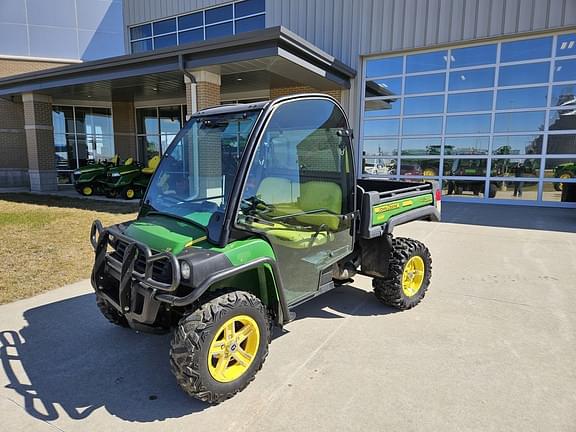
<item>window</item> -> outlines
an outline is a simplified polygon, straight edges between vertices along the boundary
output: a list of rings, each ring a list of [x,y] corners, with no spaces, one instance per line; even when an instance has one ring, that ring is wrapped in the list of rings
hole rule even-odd
[[[544,63],[535,63],[505,66],[501,67],[500,72],[498,86],[524,85],[527,84],[544,83],[548,81],[550,65],[549,61]]]
[[[443,92],[445,87],[445,73],[441,74],[433,74],[410,76],[406,77],[405,92],[407,94],[430,93],[439,92]]]
[[[501,110],[508,109],[531,108],[546,107],[547,101],[548,87],[532,87],[528,88],[519,88],[502,90],[498,90],[497,96],[496,109]]]
[[[451,68],[457,68],[496,63],[496,57],[497,47],[496,43],[491,45],[485,45],[456,49],[452,50],[451,57]]]
[[[102,160],[110,160],[115,154],[111,109],[107,108],[66,106],[58,106],[54,105],[52,113],[55,155],[59,183],[71,183],[71,172],[75,169]]]
[[[442,117],[419,117],[417,118],[408,118],[404,119],[403,124],[403,135],[430,135],[441,134],[442,128]]]
[[[446,68],[447,58],[447,51],[440,51],[438,52],[432,52],[407,56],[406,61],[406,73],[412,73],[438,70]]]
[[[527,60],[550,57],[552,48],[552,37],[545,37],[545,38],[521,40],[503,43],[501,49],[501,62],[509,62]]]
[[[411,115],[424,114],[439,113],[443,112],[444,106],[444,95],[439,95],[437,96],[426,96],[405,98],[404,103],[404,115]]]
[[[364,157],[361,170],[365,175],[397,178],[437,178],[450,199],[505,200],[542,203],[548,201],[561,203],[569,198],[562,191],[562,182],[576,182],[576,33],[558,33],[529,38],[518,38],[482,44],[463,45],[424,52],[409,52],[365,60],[365,91],[361,98],[363,128],[360,132],[360,153]]]
[[[209,8],[196,12],[130,27],[130,44],[132,53],[139,53],[179,45],[197,42],[207,39],[223,37],[265,28],[265,0],[246,0],[235,2],[231,4]]]
[[[163,154],[166,150],[183,125],[183,110],[186,108],[177,104],[176,106],[167,106],[144,108],[136,108],[136,114],[138,149],[138,158],[141,162],[145,162],[154,156]]]
[[[468,115],[448,116],[446,120],[446,134],[462,134],[467,133],[472,134],[485,133],[490,132],[490,124],[491,120],[489,114],[478,114],[476,115]]]
[[[492,109],[493,91],[487,91],[485,92],[471,92],[451,94],[448,97],[448,104],[447,111],[451,113],[456,112],[488,111]]]
[[[403,70],[403,57],[391,57],[393,58],[388,58],[376,60],[369,60],[367,63],[367,70],[366,75],[368,78],[373,77],[382,77],[402,74]]]
[[[367,118],[377,117],[396,116],[400,115],[400,99],[382,99],[380,100],[367,100],[365,103],[365,112]]]
[[[541,111],[534,112],[518,112],[500,113],[496,114],[495,119],[494,132],[519,132],[543,130],[544,126],[545,112]]]
[[[449,82],[449,90],[451,91],[471,89],[493,87],[494,83],[494,68],[487,68],[485,69],[480,69],[464,70],[450,73]]]

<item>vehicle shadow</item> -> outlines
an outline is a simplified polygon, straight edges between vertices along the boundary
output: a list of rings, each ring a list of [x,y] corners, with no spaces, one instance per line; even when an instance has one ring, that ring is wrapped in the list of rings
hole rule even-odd
[[[442,222],[461,224],[509,228],[565,232],[574,233],[576,229],[576,212],[570,208],[556,208],[534,207],[489,204],[445,202],[442,205]]]
[[[170,370],[168,358],[170,335],[153,335],[140,333],[111,325],[100,314],[95,305],[94,294],[87,294],[26,310],[24,314],[27,325],[19,331],[11,330],[0,331],[0,363],[8,380],[6,387],[19,395],[28,414],[40,420],[53,421],[65,413],[70,419],[79,420],[86,418],[99,408],[104,408],[112,415],[130,422],[147,422],[181,417],[210,408],[210,405],[188,397],[178,386]],[[366,316],[388,314],[397,311],[379,303],[372,293],[347,285],[343,285],[296,308],[297,319],[316,317],[332,319],[352,315]],[[275,339],[286,332],[275,331]]]
[[[0,200],[17,203],[40,205],[51,207],[65,208],[94,211],[105,212],[116,214],[130,214],[138,211],[138,201],[124,202],[126,201],[99,200],[80,197],[76,198],[64,196],[52,195],[46,195],[22,192],[23,193],[0,193]]]
[[[170,336],[143,334],[111,325],[100,314],[95,305],[94,294],[87,294],[27,310],[24,315],[28,325],[19,331],[0,331],[0,362],[9,382],[7,386],[22,397],[26,411],[35,418],[46,421],[56,420],[64,412],[72,419],[79,420],[87,417],[97,409],[103,407],[111,414],[127,421],[146,422],[180,417],[209,408],[209,405],[191,398],[180,390],[170,370],[168,358]]]
[[[337,287],[331,291],[321,295],[295,308],[296,316],[296,320],[308,318],[320,318],[333,319],[344,318],[348,315],[355,316],[370,316],[385,315],[400,312],[397,309],[387,306],[379,302],[372,292],[357,288],[351,282]]]

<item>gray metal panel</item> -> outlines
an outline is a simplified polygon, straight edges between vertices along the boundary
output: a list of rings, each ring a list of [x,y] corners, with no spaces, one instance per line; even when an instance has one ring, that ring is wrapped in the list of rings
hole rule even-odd
[[[267,26],[283,25],[356,69],[360,56],[381,53],[391,50],[399,50],[428,47],[440,44],[463,42],[481,38],[544,30],[576,25],[576,0],[353,0],[267,0]],[[139,0],[127,0],[131,3]]]
[[[188,12],[213,6],[224,3],[230,3],[230,0],[138,0],[124,0],[124,15],[125,25],[128,26],[165,17],[168,17]]]

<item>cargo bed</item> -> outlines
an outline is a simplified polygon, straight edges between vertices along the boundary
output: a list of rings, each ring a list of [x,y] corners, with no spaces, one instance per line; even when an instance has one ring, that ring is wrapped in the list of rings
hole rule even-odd
[[[357,179],[358,197],[358,207],[360,211],[360,226],[359,233],[362,238],[369,239],[379,237],[392,231],[395,226],[414,220],[423,220],[440,221],[439,203],[441,194],[437,183],[433,181],[415,182],[400,181],[376,178]]]

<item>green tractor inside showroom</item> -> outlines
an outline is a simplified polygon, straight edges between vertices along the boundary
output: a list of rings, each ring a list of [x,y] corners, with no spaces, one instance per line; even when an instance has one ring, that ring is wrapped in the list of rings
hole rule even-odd
[[[110,322],[140,331],[173,332],[170,354],[171,367],[181,388],[190,395],[208,403],[219,403],[235,395],[251,382],[267,357],[273,326],[282,327],[295,319],[294,307],[351,280],[356,273],[373,278],[374,298],[389,306],[405,311],[417,305],[425,296],[431,279],[431,256],[424,243],[408,238],[394,238],[394,227],[416,220],[440,220],[440,191],[433,181],[405,182],[382,179],[357,178],[352,136],[343,108],[331,97],[316,93],[284,97],[268,102],[217,107],[197,112],[181,130],[163,156],[142,199],[137,219],[105,228],[96,220],[92,226],[91,241],[96,254],[91,280],[101,312]]]

